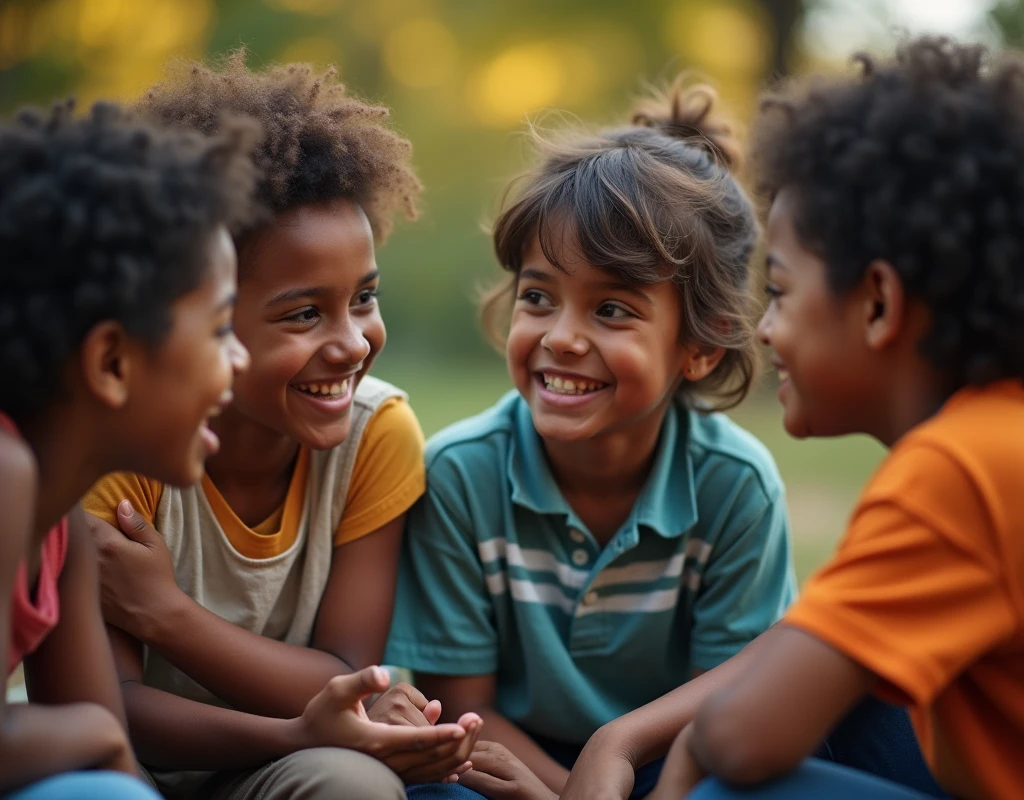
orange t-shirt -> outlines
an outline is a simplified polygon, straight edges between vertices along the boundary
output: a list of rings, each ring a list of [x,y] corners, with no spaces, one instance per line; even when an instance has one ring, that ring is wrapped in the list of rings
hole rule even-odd
[[[962,389],[933,417],[901,438],[865,489],[835,558],[810,580],[800,601],[789,611],[785,622],[811,633],[877,674],[883,680],[877,693],[885,699],[910,705],[914,727],[931,770],[945,790],[958,797],[1016,799],[1024,796],[1024,384],[1006,381],[985,387]]]

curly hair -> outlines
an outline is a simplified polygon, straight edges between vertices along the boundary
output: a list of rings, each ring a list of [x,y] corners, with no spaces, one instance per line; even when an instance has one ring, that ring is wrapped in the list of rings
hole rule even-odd
[[[417,200],[422,187],[411,165],[411,144],[389,127],[389,109],[369,104],[351,95],[338,80],[333,68],[319,75],[310,65],[294,64],[272,67],[257,73],[246,67],[246,51],[240,48],[229,55],[219,67],[187,62],[172,62],[167,80],[151,88],[134,106],[143,116],[164,125],[212,134],[220,130],[225,112],[254,118],[263,128],[263,138],[253,157],[260,174],[256,195],[263,212],[263,222],[296,207],[344,198],[355,200],[368,216],[376,242],[384,242],[392,228],[394,215],[400,208],[410,220],[417,216]]]
[[[493,228],[493,241],[499,264],[510,274],[484,295],[479,309],[487,334],[498,347],[504,344],[507,320],[524,254],[533,240],[538,239],[546,258],[557,267],[564,231],[572,234],[579,252],[588,263],[634,285],[672,280],[681,300],[681,340],[726,351],[716,370],[696,384],[682,383],[679,397],[701,396],[701,407],[730,408],[745,398],[758,369],[758,352],[754,336],[752,295],[748,287],[751,257],[760,233],[754,206],[731,170],[739,166],[741,151],[729,125],[713,113],[717,95],[706,85],[690,85],[682,75],[669,88],[640,102],[628,126],[595,132],[573,131],[553,140],[532,132],[541,163],[508,187],[519,192],[498,217]]]
[[[46,410],[61,390],[60,369],[95,323],[107,319],[118,320],[131,335],[156,346],[169,328],[173,301],[198,286],[206,270],[210,237],[221,224],[237,230],[251,222],[254,173],[249,154],[255,136],[250,123],[232,122],[218,138],[164,131],[134,119],[116,105],[98,102],[83,117],[75,117],[71,100],[47,110],[27,109],[0,127],[0,370],[0,408],[17,421]]]
[[[754,150],[761,189],[770,197],[791,186],[797,198],[795,225],[800,241],[824,260],[830,288],[839,295],[858,284],[871,260],[886,260],[897,271],[909,296],[921,299],[931,311],[931,327],[920,343],[920,354],[949,381],[951,389],[1024,374],[1024,61],[1009,56],[987,67],[984,48],[928,36],[904,43],[889,64],[857,55],[862,72],[858,78],[801,82],[764,101]]]

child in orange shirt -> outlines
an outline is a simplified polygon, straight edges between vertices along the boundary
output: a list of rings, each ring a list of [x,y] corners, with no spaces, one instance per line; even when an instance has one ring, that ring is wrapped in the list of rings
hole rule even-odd
[[[773,199],[767,230],[769,306],[759,329],[780,375],[785,429],[798,438],[868,432],[892,450],[863,493],[835,559],[814,577],[784,620],[723,667],[731,671],[676,740],[654,799],[678,798],[705,773],[729,784],[749,785],[790,774],[744,797],[917,797],[912,793],[853,772],[802,760],[849,707],[868,692],[908,705],[928,765],[945,790],[960,798],[1020,798],[1024,777],[1024,344],[1024,62],[1014,57],[987,67],[982,48],[925,38],[902,46],[893,65],[864,58],[861,78],[796,88],[767,103],[759,143],[760,178]],[[706,800],[739,795],[717,780],[707,780],[689,796]]]

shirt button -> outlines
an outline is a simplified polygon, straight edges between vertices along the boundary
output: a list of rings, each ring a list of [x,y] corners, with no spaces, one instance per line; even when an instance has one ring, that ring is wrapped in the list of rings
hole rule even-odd
[[[569,535],[571,540],[576,543],[583,543],[586,537],[583,532],[574,528],[569,530]]]
[[[572,552],[572,560],[575,565],[579,566],[583,566],[589,562],[589,554],[584,549],[578,549]]]
[[[597,601],[599,597],[598,592],[594,591],[590,591],[584,596],[583,601],[584,605],[589,606],[594,605]]]

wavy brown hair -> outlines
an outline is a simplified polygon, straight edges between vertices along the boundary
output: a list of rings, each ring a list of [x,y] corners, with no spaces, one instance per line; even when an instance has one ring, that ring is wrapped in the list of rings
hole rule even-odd
[[[480,316],[490,340],[503,347],[523,256],[535,238],[549,262],[560,268],[559,255],[568,232],[586,262],[630,284],[651,284],[671,279],[678,291],[682,313],[680,339],[708,349],[723,348],[726,354],[716,369],[696,385],[684,381],[679,392],[685,401],[698,394],[702,406],[723,409],[735,406],[747,395],[758,368],[749,263],[760,233],[754,206],[732,171],[741,165],[741,151],[730,125],[715,114],[716,93],[707,85],[689,85],[682,75],[669,88],[640,101],[627,126],[592,132],[574,131],[551,139],[533,131],[532,140],[540,156],[538,165],[511,184],[505,198],[514,193],[493,225],[493,241],[498,261],[508,275],[480,298]]]

